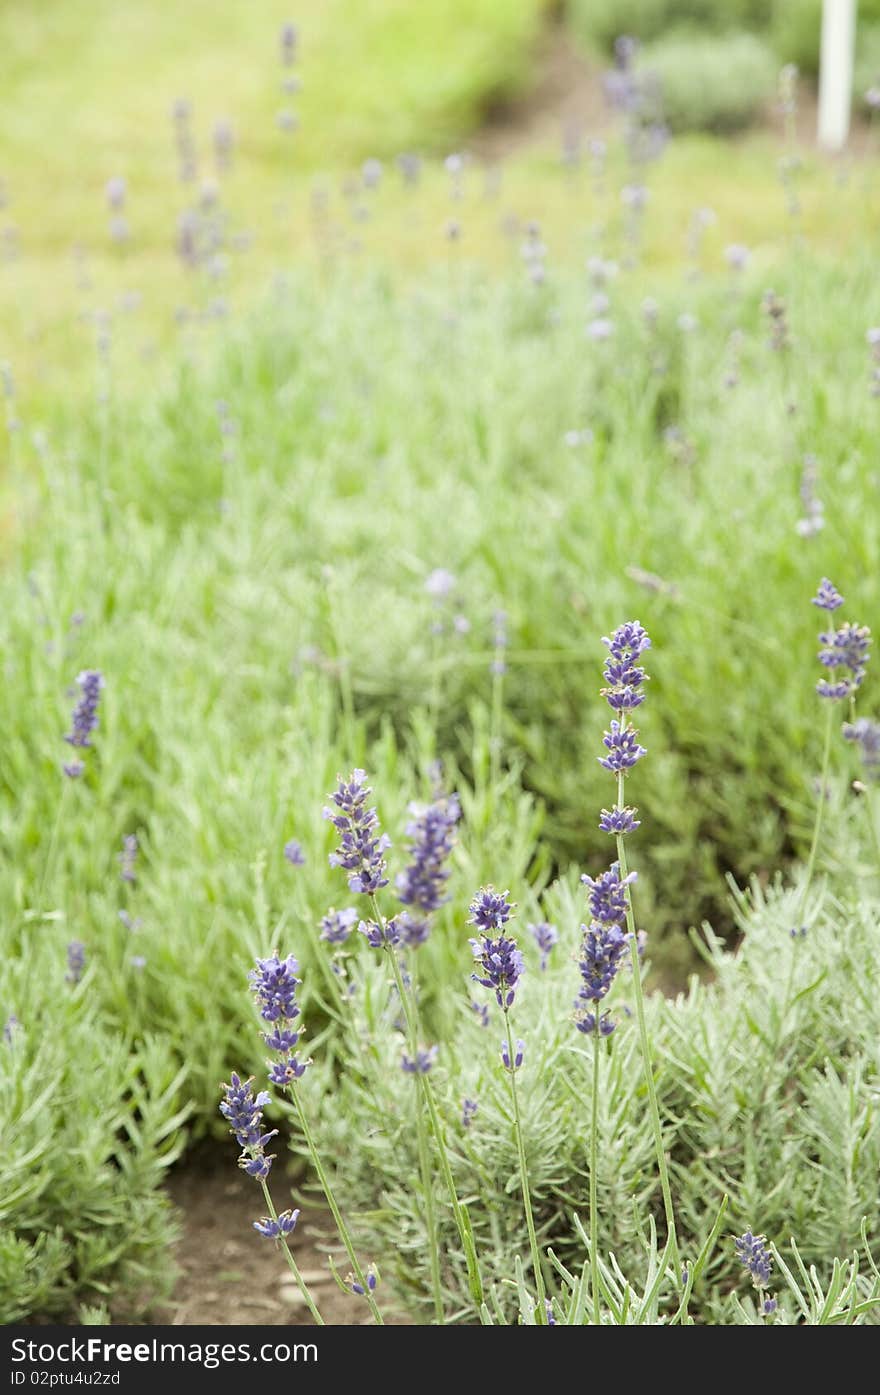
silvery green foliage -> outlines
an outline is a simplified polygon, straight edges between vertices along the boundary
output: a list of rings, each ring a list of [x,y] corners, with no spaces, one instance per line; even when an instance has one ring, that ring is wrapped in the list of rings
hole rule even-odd
[[[705,927],[697,938],[714,974],[711,984],[694,977],[687,992],[673,1000],[652,996],[647,1009],[692,1318],[705,1322],[837,1323],[875,1321],[880,1288],[871,1254],[880,1239],[878,1083],[880,911],[872,883],[846,875],[818,883],[818,913],[806,937],[789,933],[800,887],[755,885],[734,899],[743,942],[733,954]],[[541,1246],[549,1251],[548,1286],[556,1322],[582,1321],[590,1240],[585,1231],[590,1084],[587,1058],[570,1029],[577,970],[563,952],[543,973],[537,972],[537,949],[530,952],[517,1001],[518,1024],[528,1039],[528,1060],[518,1076],[533,1203]],[[422,1311],[428,1295],[413,1139],[412,1101],[392,1065],[394,1005],[376,976],[368,974],[352,999],[357,1035],[372,1045],[373,1061],[357,1084],[343,1074],[332,1096],[319,1090],[312,1101],[334,1139],[342,1187],[351,1205],[358,1201],[382,1267],[414,1314]],[[533,1291],[516,1266],[527,1250],[504,1082],[495,1068],[494,1039],[468,1008],[463,984],[459,1008],[433,1077],[447,1118],[460,1187],[469,1207],[488,1291],[485,1321],[534,1320]],[[603,1312],[608,1322],[670,1322],[683,1318],[652,1218],[662,1215],[627,985],[614,988],[621,1021],[601,1065],[599,1209]],[[762,1315],[734,1254],[731,1236],[758,1227],[774,1243],[776,1312]],[[468,1295],[448,1226],[443,1272],[450,1320],[468,1316]],[[577,894],[572,883],[556,883],[543,904],[575,951]],[[840,857],[857,868],[864,853],[854,818],[837,823]],[[467,1131],[457,1123],[456,1105],[463,1095],[480,1103]],[[465,931],[452,924],[444,932],[450,948]]]
[[[134,1316],[168,1295],[173,1273],[167,1254],[177,1229],[170,1204],[159,1189],[166,1170],[182,1147],[181,1125],[190,1111],[181,1091],[185,1072],[178,1069],[165,1043],[153,1036],[136,1043],[100,1023],[89,998],[94,975],[88,970],[78,985],[65,982],[63,945],[51,943],[51,926],[26,929],[26,959],[0,964],[0,996],[16,1004],[17,1024],[0,1036],[0,1134],[5,1142],[0,1157],[0,1323],[68,1314],[78,1301],[116,1293],[120,1315]],[[55,983],[51,1006],[44,997],[45,985]]]

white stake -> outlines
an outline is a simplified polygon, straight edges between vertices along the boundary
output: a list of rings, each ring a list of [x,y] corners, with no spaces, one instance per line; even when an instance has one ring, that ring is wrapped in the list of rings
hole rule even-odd
[[[856,0],[823,0],[818,128],[819,145],[830,151],[839,151],[845,146],[849,130],[852,90]]]

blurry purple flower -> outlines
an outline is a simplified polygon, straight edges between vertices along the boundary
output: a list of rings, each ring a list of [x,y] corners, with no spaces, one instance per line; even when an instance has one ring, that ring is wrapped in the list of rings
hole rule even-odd
[[[293,866],[301,866],[305,865],[306,860],[300,843],[294,839],[290,839],[284,846],[284,856],[288,863]]]

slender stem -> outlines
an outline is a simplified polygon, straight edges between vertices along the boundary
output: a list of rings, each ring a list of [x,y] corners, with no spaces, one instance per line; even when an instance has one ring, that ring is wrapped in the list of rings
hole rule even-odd
[[[443,1325],[444,1313],[437,1220],[428,1149],[428,1141],[424,1115],[417,1102],[416,1111],[417,1133],[423,1194],[429,1246],[429,1260],[431,1268],[435,1315],[438,1325]],[[409,970],[412,987],[412,1002],[414,1038],[410,1040],[409,1047],[414,1061],[418,1061],[418,1043],[422,1038],[418,997],[416,955],[412,952],[409,957]]]
[[[503,648],[496,648],[493,666],[492,699],[490,741],[490,757],[491,797],[493,801],[500,776],[500,768],[502,739],[504,669]]]
[[[596,1003],[593,1050],[592,1113],[591,1126],[590,1167],[590,1255],[593,1303],[593,1319],[595,1326],[601,1323],[600,1307],[598,1248],[597,1240],[598,1226],[597,1176],[598,1164],[598,1106],[600,1045],[601,1041],[600,1016]]]
[[[324,1320],[321,1315],[300,1272],[288,1243],[286,1236],[279,1235],[279,1239],[289,1267],[308,1307],[317,1325],[325,1325]],[[260,1179],[266,1205],[272,1220],[277,1223],[278,1217],[274,1204],[265,1179]]]
[[[797,920],[794,928],[797,932],[802,928],[808,895],[816,862],[823,820],[828,772],[830,761],[833,715],[833,704],[829,699],[826,721],[818,803],[806,873],[799,904]]]
[[[514,1117],[514,1128],[518,1154],[523,1201],[538,1299],[537,1316],[539,1325],[546,1325],[546,1295],[540,1257],[531,1204],[527,1165],[519,1108],[515,1076],[515,1057],[509,1011],[505,1006],[504,1013],[510,1067],[506,1072],[509,1078]]]
[[[362,1288],[376,1324],[383,1325],[383,1320],[379,1311],[354,1247],[350,1233],[337,1204],[312,1135],[296,1088],[291,1086],[289,1090],[308,1149],[313,1164],[324,1194],[351,1263],[357,1282]]]
[[[630,941],[634,994],[645,1077],[667,1227],[675,1274],[676,1291],[682,1294],[681,1270],[674,1213],[658,1103],[657,1099],[646,1020],[637,937],[631,891],[626,887],[626,918]],[[621,881],[628,876],[623,834],[615,836]],[[625,773],[621,770],[618,774],[618,806],[624,808]]]
[[[483,1291],[472,1233],[466,1218],[466,1212],[458,1197],[446,1146],[445,1135],[427,1075],[419,1071],[418,1078],[437,1147],[441,1169],[449,1195],[456,1225],[467,1265],[472,1297],[478,1306],[483,1303]],[[393,946],[385,944],[406,1022],[410,1050],[417,1053],[417,1033],[410,996],[407,992]],[[371,900],[378,925],[385,925],[374,896]]]

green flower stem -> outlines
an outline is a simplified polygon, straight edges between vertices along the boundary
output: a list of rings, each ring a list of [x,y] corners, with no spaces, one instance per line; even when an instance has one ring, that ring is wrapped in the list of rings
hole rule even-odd
[[[654,1138],[669,1241],[675,1273],[676,1292],[681,1296],[682,1290],[680,1261],[674,1212],[655,1085],[646,1020],[637,937],[631,891],[626,887],[627,927],[629,933],[634,995],[650,1114]],[[623,834],[616,835],[617,855],[621,880],[628,876]],[[624,790],[625,780],[624,771],[618,772],[618,807],[625,807]]]
[[[382,1317],[368,1284],[353,1244],[350,1233],[337,1204],[310,1129],[296,1088],[291,1086],[289,1090],[307,1146],[316,1173],[352,1266],[357,1281],[364,1290],[364,1294],[375,1322],[384,1326]]]
[[[598,1224],[597,1177],[598,1163],[598,1116],[599,1060],[601,1039],[600,1016],[597,1002],[596,1006],[593,1049],[593,1073],[591,1123],[589,1204],[590,1210],[590,1257],[594,1324],[599,1325],[601,1320],[600,1307],[598,1246],[597,1242]]]
[[[286,1237],[282,1235],[278,1237],[289,1267],[304,1299],[317,1325],[325,1325],[324,1321],[299,1270],[290,1248]],[[265,1179],[260,1179],[266,1206],[273,1221],[278,1222],[278,1216]]]
[[[442,1122],[439,1116],[430,1083],[426,1074],[419,1072],[418,1078],[437,1147],[441,1168],[452,1206],[455,1221],[467,1265],[471,1294],[478,1307],[483,1303],[483,1291],[473,1236],[466,1211],[458,1197],[448,1155]],[[410,996],[406,989],[393,947],[385,944],[405,1019],[410,1047],[415,1056],[418,1048],[417,1033]],[[374,896],[370,898],[378,925],[385,925]]]
[[[504,1014],[510,1069],[506,1070],[509,1079],[514,1118],[514,1129],[518,1153],[522,1194],[532,1260],[532,1264],[538,1296],[537,1319],[539,1325],[546,1325],[546,1294],[531,1204],[527,1165],[515,1077],[515,1055],[510,1020],[509,1009],[505,1007]]]
[[[802,926],[810,887],[815,867],[823,820],[827,781],[830,759],[834,707],[832,701],[828,700],[818,803],[806,873],[799,904],[795,929],[799,930]]]

